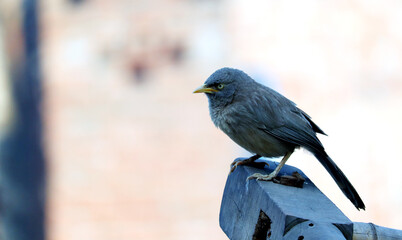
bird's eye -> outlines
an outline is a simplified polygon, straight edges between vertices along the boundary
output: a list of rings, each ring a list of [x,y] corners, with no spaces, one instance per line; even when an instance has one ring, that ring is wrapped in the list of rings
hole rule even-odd
[[[222,89],[224,88],[224,84],[220,84],[216,87],[221,90]]]

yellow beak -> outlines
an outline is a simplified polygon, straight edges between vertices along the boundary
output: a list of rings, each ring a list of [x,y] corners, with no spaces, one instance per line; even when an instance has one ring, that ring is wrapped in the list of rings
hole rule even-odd
[[[208,88],[204,85],[201,86],[195,90],[194,91],[193,93],[209,93],[218,92],[218,90],[212,88]]]

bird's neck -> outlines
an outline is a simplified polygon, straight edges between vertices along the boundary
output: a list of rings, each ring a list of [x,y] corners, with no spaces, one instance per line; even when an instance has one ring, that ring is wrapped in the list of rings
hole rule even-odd
[[[212,95],[213,96],[208,96],[209,106],[212,109],[221,110],[223,109],[231,103],[233,99],[233,96],[222,98],[217,99],[216,97]]]

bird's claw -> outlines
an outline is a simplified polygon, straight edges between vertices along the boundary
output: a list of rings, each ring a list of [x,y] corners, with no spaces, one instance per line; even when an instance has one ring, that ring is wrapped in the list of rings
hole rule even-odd
[[[237,166],[246,164],[243,162],[245,161],[236,161],[232,162],[230,166],[231,166],[230,173],[232,173],[237,167]]]
[[[265,175],[260,173],[256,173],[252,175],[247,178],[247,181],[254,179],[256,179],[258,181],[271,181],[275,176],[271,174],[267,175]]]
[[[231,167],[229,175],[230,174],[238,167],[236,166],[244,165],[248,165],[259,168],[265,168],[263,167],[268,166],[270,165],[266,162],[257,162],[251,161],[248,159],[244,160],[241,160],[232,162],[230,166]]]

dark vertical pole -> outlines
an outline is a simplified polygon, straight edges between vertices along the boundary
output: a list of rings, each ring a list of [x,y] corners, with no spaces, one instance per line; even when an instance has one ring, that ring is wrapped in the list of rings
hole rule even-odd
[[[44,154],[42,146],[41,86],[40,75],[38,12],[36,0],[23,0],[22,4],[21,25],[22,46],[20,46],[23,50],[21,56],[9,56],[10,70],[9,74],[11,83],[12,95],[12,117],[0,146],[1,208],[1,222],[4,239],[11,240],[45,240],[45,201],[46,197],[45,190],[46,171]]]

